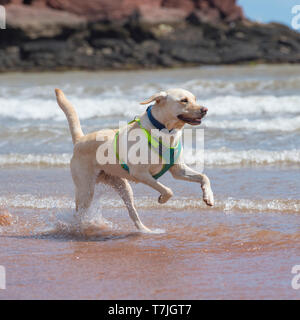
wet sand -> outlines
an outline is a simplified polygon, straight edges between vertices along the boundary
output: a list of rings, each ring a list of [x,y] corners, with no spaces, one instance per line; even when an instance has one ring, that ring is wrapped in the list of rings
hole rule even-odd
[[[12,215],[12,225],[0,225],[0,265],[6,266],[7,290],[0,290],[0,299],[261,299],[300,299],[300,291],[291,287],[293,265],[300,265],[300,94],[300,65],[247,65],[192,68],[168,70],[120,72],[13,73],[0,75],[0,208],[6,208]],[[168,174],[160,180],[174,190],[174,197],[164,205],[157,204],[158,193],[144,185],[133,185],[137,209],[144,224],[153,230],[155,234],[141,234],[136,231],[121,200],[109,187],[98,187],[93,206],[81,222],[74,210],[74,189],[68,167],[72,151],[72,142],[65,117],[55,100],[54,91],[56,87],[61,88],[76,107],[85,133],[105,128],[116,128],[120,121],[129,121],[145,110],[139,103],[158,91],[173,87],[182,87],[192,92],[209,111],[199,128],[205,130],[204,172],[210,177],[216,201],[214,208],[209,208],[203,203],[200,185],[175,180]],[[199,160],[194,141],[184,145],[185,160],[192,166]]]
[[[273,184],[277,176],[277,168],[249,168],[239,169],[235,168],[207,169],[207,173],[211,178],[216,198],[216,208],[208,208],[202,203],[200,187],[195,184],[175,181],[169,176],[163,177],[163,181],[174,189],[175,195],[168,205],[158,205],[156,192],[145,186],[134,185],[137,206],[143,222],[158,234],[143,234],[136,232],[122,203],[109,187],[99,187],[88,220],[93,229],[77,229],[72,222],[74,211],[72,207],[73,187],[68,169],[7,169],[1,171],[1,192],[14,194],[18,193],[18,197],[7,198],[6,203],[16,220],[12,226],[1,227],[0,240],[1,244],[0,263],[6,267],[8,289],[0,291],[0,299],[237,299],[300,299],[300,292],[291,288],[292,266],[299,264],[300,216],[300,201],[295,200],[300,181],[299,170],[291,168],[282,171],[282,184]],[[283,199],[289,196],[293,205],[281,211],[281,202],[274,203],[274,194]],[[255,187],[254,177],[260,179],[259,188]],[[266,203],[260,209],[258,203]],[[253,199],[247,203],[247,197]]]

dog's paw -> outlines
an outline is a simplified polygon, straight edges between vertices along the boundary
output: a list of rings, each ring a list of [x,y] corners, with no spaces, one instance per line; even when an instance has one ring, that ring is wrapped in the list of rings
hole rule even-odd
[[[213,206],[214,204],[214,199],[213,192],[210,190],[204,190],[203,193],[203,201],[209,206]]]
[[[139,232],[144,233],[152,233],[152,230],[148,228],[140,221],[138,221],[135,225],[137,228]]]
[[[168,189],[166,193],[165,194],[161,194],[158,199],[158,203],[163,204],[167,202],[173,195],[173,193],[171,189]]]
[[[150,229],[144,226],[144,227],[139,229],[139,232],[144,233],[152,233],[154,232]]]

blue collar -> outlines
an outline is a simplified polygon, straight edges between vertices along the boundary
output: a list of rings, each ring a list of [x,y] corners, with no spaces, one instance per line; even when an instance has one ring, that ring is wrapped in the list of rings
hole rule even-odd
[[[153,106],[154,105],[147,107],[147,114],[150,121],[154,127],[160,130],[167,128],[162,124],[162,123],[155,119],[152,115],[151,110]]]

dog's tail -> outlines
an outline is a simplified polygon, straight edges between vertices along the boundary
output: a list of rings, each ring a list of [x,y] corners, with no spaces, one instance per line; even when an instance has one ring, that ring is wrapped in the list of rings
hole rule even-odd
[[[55,91],[57,99],[58,104],[65,114],[67,118],[69,125],[70,131],[72,136],[73,144],[76,144],[80,138],[84,135],[81,128],[80,121],[76,112],[74,108],[71,104],[66,98],[62,90],[58,89],[55,89]]]

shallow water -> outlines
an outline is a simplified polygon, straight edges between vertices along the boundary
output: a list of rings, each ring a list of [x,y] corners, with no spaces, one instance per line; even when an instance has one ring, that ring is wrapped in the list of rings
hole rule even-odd
[[[0,227],[0,265],[6,266],[7,290],[0,290],[0,298],[58,299],[62,298],[101,299],[234,299],[300,299],[300,290],[291,289],[292,267],[300,263],[299,246],[300,236],[300,66],[261,66],[254,67],[213,67],[159,71],[76,73],[11,74],[0,76],[0,207],[6,207],[13,214],[14,222],[11,226]],[[54,100],[53,87],[62,87],[79,112],[84,130],[118,126],[118,120],[128,121],[144,109],[137,102],[166,87],[183,87],[193,92],[210,111],[200,127],[205,128],[205,172],[210,177],[216,200],[215,208],[209,208],[202,202],[200,185],[176,181],[168,174],[160,180],[174,190],[174,197],[164,205],[157,204],[157,193],[144,185],[133,185],[137,208],[145,225],[154,230],[154,234],[137,233],[120,198],[108,187],[98,186],[94,203],[87,216],[80,221],[74,212],[74,190],[68,167],[72,146],[65,118]],[[185,153],[191,162],[197,158],[192,146],[185,146]]]

